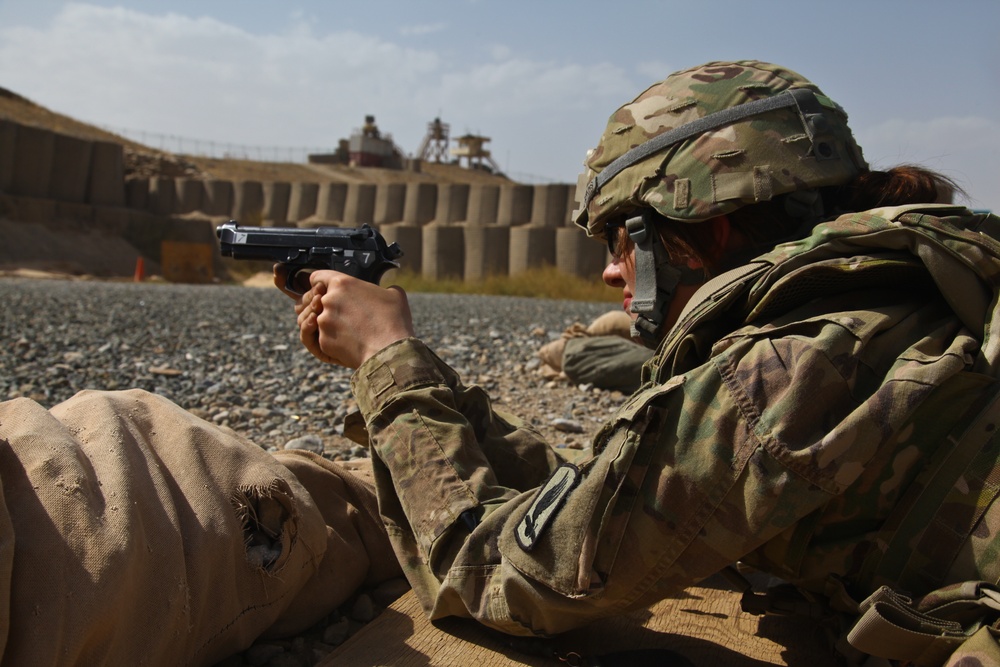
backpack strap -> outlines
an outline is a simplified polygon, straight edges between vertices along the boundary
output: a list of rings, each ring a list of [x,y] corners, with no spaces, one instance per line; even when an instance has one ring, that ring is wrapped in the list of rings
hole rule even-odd
[[[1000,493],[1000,384],[994,383],[969,408],[959,424],[968,426],[962,431],[949,434],[948,443],[939,448],[937,457],[890,514],[862,564],[858,580],[865,586],[884,582],[915,590],[931,590],[941,586],[959,551],[984,514]]]
[[[916,603],[884,586],[861,604],[862,614],[846,637],[850,645],[865,654],[892,660],[900,660],[920,666],[935,666],[943,664],[958,651],[975,648],[979,655],[1000,655],[996,625],[1000,616],[1000,589],[983,582],[966,582],[938,590]]]
[[[891,221],[893,221],[906,214],[911,213],[924,213],[938,217],[942,217],[948,215],[957,215],[968,214],[969,210],[965,207],[960,205],[950,204],[918,203],[889,207],[883,207],[870,210],[868,213],[874,214]]]
[[[880,658],[909,661],[918,666],[942,665],[952,656],[967,651],[1000,657],[1000,630],[1000,589],[986,582],[971,581],[940,587],[964,544],[1000,491],[1000,390],[996,382],[970,406],[960,424],[969,424],[962,432],[951,434],[925,475],[918,479],[887,519],[873,547],[862,563],[860,581],[869,586],[873,581],[903,582],[901,586],[933,591],[917,602],[883,585],[858,607],[861,614],[847,635],[847,643],[856,650]]]
[[[693,312],[704,304],[719,301],[725,296],[744,285],[750,280],[754,279],[771,266],[768,262],[752,261],[711,278],[695,292],[681,311],[677,321],[681,323]]]

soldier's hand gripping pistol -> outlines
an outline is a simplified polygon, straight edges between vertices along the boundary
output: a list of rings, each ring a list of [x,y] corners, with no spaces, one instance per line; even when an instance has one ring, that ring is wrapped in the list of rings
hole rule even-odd
[[[302,295],[308,288],[308,272],[319,269],[331,269],[376,284],[387,270],[400,267],[396,260],[404,254],[396,243],[388,244],[378,231],[366,224],[358,228],[342,228],[330,227],[308,228],[254,227],[238,225],[234,220],[216,227],[222,255],[238,259],[269,260],[284,265],[287,271],[285,288],[291,292]]]

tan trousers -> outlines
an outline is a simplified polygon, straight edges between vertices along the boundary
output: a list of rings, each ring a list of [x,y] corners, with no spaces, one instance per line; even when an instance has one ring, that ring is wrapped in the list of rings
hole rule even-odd
[[[259,636],[278,636],[305,630],[360,588],[400,574],[379,518],[371,484],[321,457],[301,452],[282,452],[272,456],[246,440],[199,419],[165,399],[137,390],[118,392],[83,392],[48,411],[28,398],[0,403],[0,651],[3,665],[186,664],[209,665],[248,646]]]

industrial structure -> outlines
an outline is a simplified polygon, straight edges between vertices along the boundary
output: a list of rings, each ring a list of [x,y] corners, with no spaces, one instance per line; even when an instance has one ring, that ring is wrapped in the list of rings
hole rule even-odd
[[[364,125],[359,129],[355,129],[347,140],[340,140],[338,150],[331,154],[312,154],[308,156],[309,163],[318,164],[342,164],[359,167],[375,167],[393,169],[402,169],[404,165],[405,155],[394,143],[390,134],[382,134],[376,124],[374,115],[366,115]]]
[[[451,154],[456,157],[459,165],[465,158],[467,168],[488,170],[494,173],[501,173],[499,167],[492,158],[490,152],[484,148],[484,144],[490,141],[489,137],[468,134],[457,138],[458,147],[451,149]]]
[[[373,115],[366,115],[364,125],[360,131],[356,130],[349,139],[349,157],[351,166],[367,167],[402,168],[403,154],[393,143],[391,135],[382,135],[377,126]]]
[[[438,117],[428,124],[427,133],[424,138],[417,153],[417,157],[422,160],[437,162],[447,162],[449,159],[449,139],[450,125],[442,122],[440,118]]]
[[[336,152],[328,154],[309,154],[308,161],[314,164],[332,164],[393,169],[412,168],[412,162],[393,141],[391,135],[381,133],[375,121],[374,115],[366,115],[364,125],[354,131],[348,139],[340,139]],[[427,124],[427,131],[414,158],[419,161],[456,164],[471,169],[482,170],[501,175],[501,170],[484,145],[490,141],[489,137],[467,134],[456,139],[458,146],[449,150],[450,136],[450,125],[441,121],[439,116]]]

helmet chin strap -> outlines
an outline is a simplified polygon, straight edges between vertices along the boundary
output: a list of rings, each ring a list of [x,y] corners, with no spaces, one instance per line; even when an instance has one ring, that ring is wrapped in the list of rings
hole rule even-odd
[[[642,341],[645,346],[655,349],[664,333],[662,329],[668,308],[679,285],[699,285],[709,279],[704,269],[693,269],[685,265],[678,266],[671,264],[669,255],[657,233],[653,221],[656,215],[652,210],[645,210],[642,214],[626,220],[625,227],[635,246],[635,290],[629,311],[638,315],[631,325],[631,336]],[[827,215],[819,191],[807,190],[785,196],[785,206],[790,216],[802,218],[802,222],[796,230],[785,237],[752,245],[730,253],[717,269],[722,272],[747,264],[756,257],[781,243],[806,237],[811,228]]]
[[[674,266],[653,225],[651,212],[645,212],[641,215],[630,218],[625,222],[626,229],[635,246],[635,289],[629,310],[637,315],[631,326],[631,336],[641,340],[645,346],[655,349],[661,337],[661,329],[678,284],[697,284],[705,280],[704,271]]]

